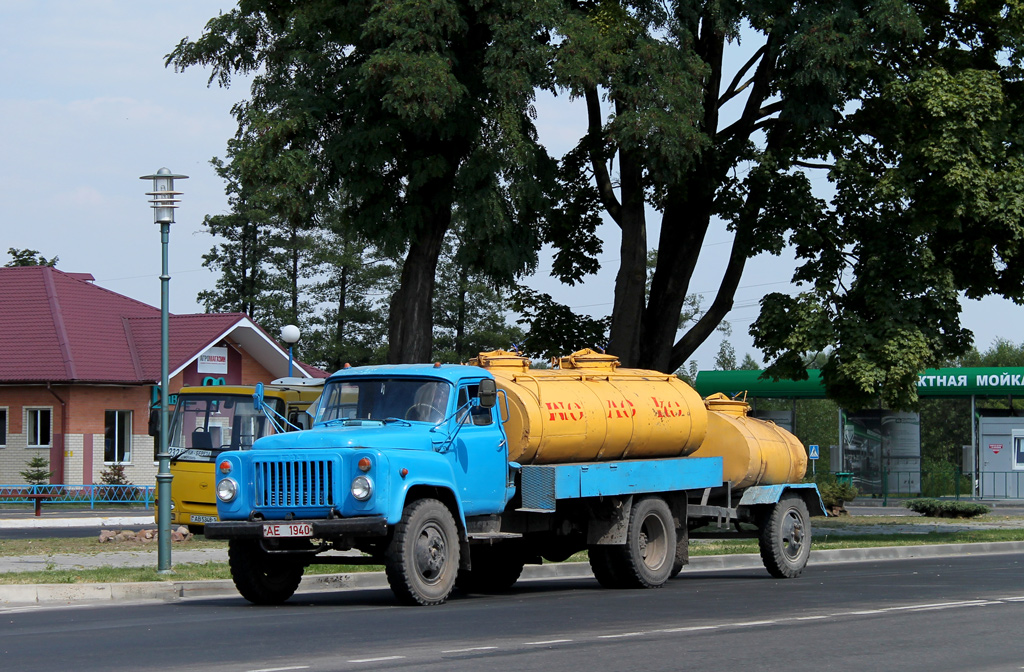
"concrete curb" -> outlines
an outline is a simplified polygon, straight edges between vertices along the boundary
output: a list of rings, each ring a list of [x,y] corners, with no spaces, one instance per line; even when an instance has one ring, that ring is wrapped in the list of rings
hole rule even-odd
[[[85,603],[159,601],[168,602],[191,598],[238,597],[232,580],[77,584],[0,585],[0,606],[52,605]],[[1024,552],[1024,542],[993,542],[986,543],[910,546],[812,551],[808,564],[814,566],[829,564],[921,558]],[[389,586],[383,572],[360,573],[304,576],[296,594],[304,594],[340,590],[385,589]],[[756,553],[693,557],[683,574],[764,567]],[[588,563],[557,563],[525,567],[521,580],[547,580],[561,578],[589,578],[593,576]]]
[[[140,526],[154,528],[156,524],[152,516],[120,516],[100,516],[73,518],[53,518],[35,517],[6,519],[0,520],[0,529],[33,529],[56,528],[87,527],[103,528]]]

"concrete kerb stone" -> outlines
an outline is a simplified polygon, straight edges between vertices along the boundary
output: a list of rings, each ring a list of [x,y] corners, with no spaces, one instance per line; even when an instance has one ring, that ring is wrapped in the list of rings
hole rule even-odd
[[[0,585],[0,606],[89,603],[155,601],[173,601],[192,598],[231,597],[238,595],[231,580],[202,581],[81,584]],[[1024,551],[1024,542],[983,543],[890,547],[811,551],[809,566],[828,564],[934,557],[955,557],[968,555],[1013,553]],[[387,580],[383,572],[305,575],[296,594],[306,594],[328,591],[388,588]],[[756,553],[691,557],[691,564],[683,569],[683,575],[716,571],[761,568],[762,562]],[[524,568],[522,581],[593,577],[588,563],[556,563]]]

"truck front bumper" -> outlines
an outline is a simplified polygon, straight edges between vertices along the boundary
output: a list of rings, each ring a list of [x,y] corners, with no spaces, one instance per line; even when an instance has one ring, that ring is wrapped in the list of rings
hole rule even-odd
[[[258,521],[223,521],[205,524],[204,536],[209,539],[255,539],[272,538],[264,533],[265,525],[292,524],[308,524],[312,526],[311,538],[334,538],[346,536],[358,537],[375,536],[385,536],[387,532],[387,524],[385,516],[369,516],[365,517],[330,519],[308,519],[281,521],[262,520]]]

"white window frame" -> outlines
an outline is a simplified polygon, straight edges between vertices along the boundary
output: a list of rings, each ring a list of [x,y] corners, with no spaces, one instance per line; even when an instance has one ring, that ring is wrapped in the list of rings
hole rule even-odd
[[[1011,450],[1012,454],[1011,461],[1011,469],[1018,471],[1024,471],[1024,442],[1024,433],[1015,431],[1011,438]]]
[[[132,439],[133,427],[133,411],[120,409],[108,409],[104,411],[104,465],[111,465],[118,464],[127,465],[131,465],[132,461],[133,443]],[[113,412],[115,415],[114,423],[115,443],[118,435],[117,433],[121,423],[117,421],[122,414],[127,414],[126,431],[124,439],[125,446],[122,457],[127,459],[116,460],[112,461],[106,459],[106,415]],[[115,459],[118,453],[116,444],[113,449]]]
[[[26,443],[26,447],[30,449],[47,449],[53,446],[53,407],[26,407],[24,410],[24,416],[25,420],[24,429]],[[47,429],[48,435],[48,442],[44,444],[40,443],[32,443],[32,433],[35,431],[38,435],[38,430],[41,426],[37,419],[40,412],[47,412],[49,420]]]

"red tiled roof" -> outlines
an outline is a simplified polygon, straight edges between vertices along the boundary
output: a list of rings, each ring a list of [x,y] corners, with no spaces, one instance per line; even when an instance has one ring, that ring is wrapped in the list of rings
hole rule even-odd
[[[160,379],[160,309],[91,284],[91,275],[65,273],[49,266],[0,268],[0,382],[80,382],[148,383]],[[197,314],[169,316],[169,367],[171,372],[183,366],[247,317],[243,314]]]

